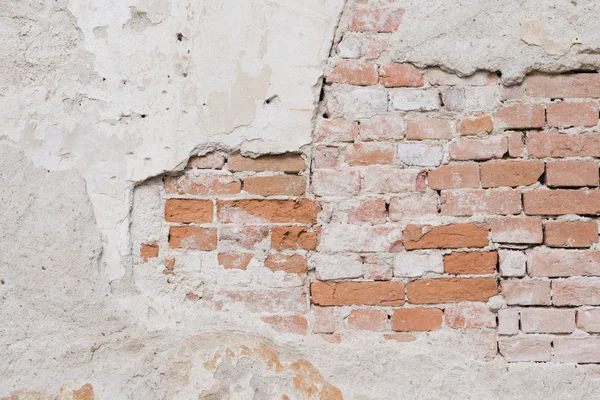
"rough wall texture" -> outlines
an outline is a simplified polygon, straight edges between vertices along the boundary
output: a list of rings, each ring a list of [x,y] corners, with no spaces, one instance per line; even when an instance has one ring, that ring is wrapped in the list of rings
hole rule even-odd
[[[598,123],[600,90],[596,1],[438,1],[432,3],[403,0],[205,1],[193,2],[164,1],[94,2],[1,2],[0,97],[0,302],[0,399],[219,399],[223,398],[332,399],[455,398],[593,398],[600,388],[600,264],[597,216],[600,212]]]

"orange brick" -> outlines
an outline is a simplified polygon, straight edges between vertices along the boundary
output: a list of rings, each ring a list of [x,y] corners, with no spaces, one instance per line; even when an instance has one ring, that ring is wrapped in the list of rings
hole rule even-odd
[[[459,131],[462,136],[473,135],[486,134],[492,132],[493,128],[493,122],[491,117],[487,115],[476,115],[470,118],[461,120],[459,124]]]
[[[349,29],[350,31],[365,32],[375,32],[390,33],[398,30],[405,10],[397,9],[356,8],[354,11]]]
[[[212,201],[208,200],[176,199],[168,199],[165,204],[165,220],[169,222],[190,223],[194,222],[199,223],[205,223],[212,222],[213,218],[213,205]]]
[[[597,162],[577,161],[563,161],[559,162],[550,162],[546,163],[546,184],[549,186],[575,187],[590,186],[598,186],[599,182],[599,168]]]
[[[409,303],[418,304],[428,304],[451,303],[466,301],[487,301],[498,293],[498,286],[494,278],[468,278],[463,279],[455,278],[440,278],[438,279],[424,279],[411,281],[407,285],[407,297]]]
[[[401,332],[418,331],[430,331],[437,330],[441,328],[443,314],[442,310],[434,308],[408,308],[406,309],[400,309],[395,311],[391,318],[392,330]]]
[[[538,158],[588,157],[600,157],[600,133],[594,133],[570,134],[565,134],[546,132],[533,132],[527,135],[526,143],[529,157]]]
[[[444,139],[452,139],[452,121],[445,119],[425,117],[413,119],[407,120],[406,133],[406,138],[410,140]]]
[[[428,172],[428,176],[427,181],[430,188],[437,190],[471,188],[480,188],[480,176],[479,165],[475,163],[465,164],[445,165]]]
[[[168,194],[210,195],[230,195],[239,193],[241,190],[241,182],[237,178],[230,174],[224,173],[207,173],[198,175],[184,175],[177,177],[166,177],[164,181],[165,188]]]
[[[331,72],[327,76],[327,82],[340,83],[363,86],[374,85],[378,83],[378,69],[376,63],[365,63],[356,61],[344,60],[335,66]]]
[[[315,230],[310,230],[309,228],[300,226],[278,226],[273,228],[272,235],[272,247],[277,250],[290,249],[296,250],[294,249],[315,250],[319,240],[319,232]]]
[[[584,247],[588,247],[598,242],[598,225],[597,221],[576,221],[572,222],[564,221],[547,221],[544,225],[545,229],[544,240],[544,244],[550,247],[564,247],[569,248]]]
[[[551,215],[574,214],[589,214],[591,215],[600,213],[600,190],[535,190],[523,192],[523,201],[525,213],[531,215]]]
[[[551,103],[546,105],[548,125],[552,127],[590,126],[597,126],[599,119],[599,110],[597,102],[587,102],[573,103],[562,102],[558,103]]]
[[[311,298],[313,303],[318,305],[325,306],[360,305],[383,306],[400,306],[404,304],[404,282],[322,282],[318,281],[311,284]]]
[[[291,255],[277,254],[272,254],[267,257],[264,263],[265,266],[274,272],[279,271],[284,271],[285,273],[296,274],[302,275],[307,273],[307,266],[306,257],[298,254]]]
[[[171,248],[179,248],[191,250],[196,250],[209,251],[216,250],[217,246],[217,232],[216,228],[205,228],[194,226],[171,226],[169,232],[169,244]]]
[[[503,215],[518,214],[522,211],[521,202],[521,191],[513,189],[508,190],[502,189],[490,189],[486,190],[480,189],[471,189],[467,190],[454,190],[442,191],[441,200],[441,215],[460,216],[469,216],[477,214],[499,214]]]
[[[270,155],[266,155],[255,158],[247,157],[238,154],[229,156],[228,163],[228,169],[233,172],[242,171],[253,171],[257,172],[270,171],[280,171],[290,173],[297,173],[306,169],[306,163],[299,154],[286,153],[288,154]]]
[[[403,233],[403,241],[404,245],[407,250],[418,249],[450,248],[483,247],[488,246],[488,226],[481,224],[463,223],[443,226],[417,225],[407,225]]]
[[[545,124],[545,109],[543,105],[539,104],[512,104],[504,107],[500,110],[494,113],[494,117],[495,125],[501,128],[516,129],[543,128]]]
[[[369,143],[367,144],[354,144],[347,147],[345,151],[344,160],[348,165],[355,166],[359,166],[379,164],[393,164],[395,154],[393,145],[387,144],[379,144]]]
[[[538,74],[527,77],[526,82],[527,87],[526,92],[527,96],[532,97],[555,98],[596,98],[600,97],[600,74],[596,73],[580,73],[578,74],[550,75],[544,75]]]
[[[298,200],[245,200],[219,201],[217,205],[218,211],[218,221],[228,223],[315,223],[320,208],[317,202],[309,199],[300,199]]]
[[[299,196],[304,194],[306,186],[306,180],[303,176],[287,175],[280,175],[276,176],[255,176],[244,178],[244,192],[266,196],[286,195],[287,196]]]
[[[372,309],[360,309],[358,310],[353,310],[350,314],[347,320],[348,326],[353,328],[362,330],[379,331],[388,330],[388,316],[385,311]]]
[[[384,87],[418,87],[423,86],[423,74],[419,69],[410,64],[392,63],[381,65],[379,71],[380,76],[379,81]]]
[[[444,271],[449,274],[492,274],[496,271],[496,267],[498,262],[498,254],[494,251],[489,251],[487,252],[455,252],[444,255]]]
[[[536,218],[524,217],[501,217],[494,219],[491,224],[491,237],[493,242],[500,243],[523,244],[538,244],[542,243],[543,237],[543,228],[541,220]]]
[[[226,269],[238,269],[245,270],[254,256],[251,254],[246,254],[226,253],[224,254],[219,254],[218,259],[219,265],[223,266]]]
[[[505,186],[514,187],[535,184],[544,172],[545,166],[543,162],[511,161],[499,161],[497,162],[486,162],[481,165],[481,181],[484,188],[498,187]]]
[[[159,253],[159,245],[155,242],[151,243],[145,243],[141,245],[140,253],[140,257],[142,258],[144,262],[147,262],[149,259],[158,257]]]

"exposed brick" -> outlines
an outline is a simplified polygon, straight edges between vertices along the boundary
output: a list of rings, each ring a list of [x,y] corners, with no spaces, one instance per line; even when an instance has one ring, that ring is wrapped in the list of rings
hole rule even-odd
[[[149,259],[158,257],[159,253],[159,245],[155,242],[151,243],[145,243],[141,244],[140,252],[140,256],[144,262],[147,262]]]
[[[377,84],[378,80],[378,69],[376,63],[366,63],[355,61],[343,60],[337,64],[327,76],[327,82],[344,83],[354,85],[367,86]]]
[[[253,257],[253,255],[247,253],[243,254],[229,253],[219,254],[218,259],[219,265],[223,266],[226,269],[237,269],[246,270],[246,269]]]
[[[517,214],[521,212],[521,194],[519,190],[507,189],[492,189],[488,190],[478,189],[466,189],[462,190],[456,190],[442,191],[441,198],[441,214],[455,216],[469,216],[477,214],[497,214],[504,215]]]
[[[418,193],[410,194],[400,198],[394,198],[390,201],[389,208],[389,216],[390,220],[395,221],[414,219],[438,214],[438,195],[434,193],[428,193],[424,194]]]
[[[266,323],[272,326],[276,330],[281,332],[294,334],[301,335],[306,335],[307,331],[308,323],[305,317],[298,315],[293,315],[291,316],[272,316],[262,317],[261,320]]]
[[[164,183],[167,193],[171,194],[208,195],[230,195],[239,193],[241,190],[241,182],[237,178],[230,174],[224,173],[207,173],[203,174],[192,175],[188,174],[177,177],[165,177]]]
[[[336,168],[339,156],[339,148],[335,147],[325,146],[316,146],[313,152],[313,167],[317,169]]]
[[[389,114],[391,115],[376,116],[366,119],[360,121],[359,130],[359,136],[362,141],[375,141],[398,140],[404,138],[405,131],[404,128],[404,118],[399,115]]]
[[[418,249],[452,248],[481,247],[485,247],[488,243],[488,226],[481,224],[463,223],[443,226],[417,225],[411,224],[406,226],[403,235],[403,241],[404,245],[407,250]]]
[[[523,134],[520,132],[512,132],[508,138],[508,149],[509,157],[516,158],[524,156],[525,152],[525,145],[523,141]]]
[[[379,224],[386,222],[386,204],[384,200],[380,199],[372,199],[368,200],[350,200],[342,202],[339,204],[337,212],[334,213],[335,217],[339,218],[341,222]]]
[[[393,145],[385,144],[366,143],[364,144],[358,144],[348,145],[345,150],[344,161],[349,165],[354,166],[358,166],[378,164],[393,164],[395,154]]]
[[[505,277],[517,277],[524,276],[526,272],[527,257],[524,253],[520,251],[506,250],[499,250],[499,258],[500,274]]]
[[[581,73],[577,74],[557,75],[532,75],[527,77],[526,84],[527,85],[526,92],[527,96],[532,97],[557,98],[595,98],[600,97],[600,74],[594,73]]]
[[[381,8],[377,9],[369,8],[358,8],[353,11],[352,20],[349,29],[350,31],[367,32],[377,32],[388,33],[395,32],[399,27],[405,10],[397,9],[387,9]]]
[[[290,173],[297,173],[306,169],[306,163],[299,154],[289,154],[270,155],[266,155],[255,158],[246,157],[239,154],[229,156],[228,163],[228,169],[235,172],[240,171],[253,171],[257,172],[270,171],[280,171]]]
[[[421,254],[411,252],[407,253],[400,253],[395,256],[394,265],[394,276],[399,277],[419,277],[426,273],[431,272],[440,274],[444,272],[443,261],[441,253],[433,252],[434,253]]]
[[[521,337],[507,338],[500,338],[498,342],[500,354],[509,362],[545,362],[550,361],[551,357],[552,343],[552,339],[545,337]]]
[[[496,319],[495,314],[488,310],[486,303],[460,303],[447,306],[444,310],[445,325],[455,329],[462,328],[472,329],[489,328],[494,328],[496,325]]]
[[[485,112],[494,110],[499,105],[499,87],[495,85],[481,86],[472,86],[462,85],[448,88],[444,92],[442,90],[444,106],[447,110],[465,112],[463,113],[480,112]]]
[[[168,222],[193,223],[191,222],[204,223],[213,222],[213,205],[212,201],[208,200],[176,199],[168,199],[165,204],[165,220]]]
[[[377,331],[388,330],[388,316],[385,311],[372,309],[359,309],[357,310],[353,310],[348,317],[347,322],[349,327],[362,330]]]
[[[331,87],[326,87],[325,95],[326,107],[325,111],[333,117],[360,118],[368,118],[378,114],[387,112],[389,108],[389,102],[388,93],[381,85],[363,87],[365,86],[334,85]]]
[[[552,303],[557,306],[569,306],[592,305],[600,305],[600,281],[587,279],[588,280],[556,280],[552,282],[552,289],[553,293],[552,298]]]
[[[550,283],[549,281],[516,279],[510,279],[508,280],[503,280],[501,284],[502,288],[502,293],[508,305],[551,305],[551,294]]]
[[[587,186],[598,186],[599,182],[599,170],[597,162],[577,161],[562,161],[560,162],[550,162],[546,163],[546,182],[548,186],[576,187]]]
[[[498,254],[494,251],[488,251],[486,252],[454,252],[444,255],[444,271],[449,274],[492,274],[496,271],[496,267],[498,262]]]
[[[389,90],[390,97],[393,109],[405,111],[426,111],[437,110],[440,106],[439,93],[437,89],[398,88]]]
[[[281,271],[291,274],[298,274],[302,275],[307,273],[307,266],[306,259],[304,256],[297,254],[290,255],[280,254],[270,254],[265,260],[264,264],[266,268],[270,269],[274,272]]]
[[[391,322],[392,330],[400,332],[421,331],[430,331],[437,330],[441,328],[443,314],[442,310],[434,308],[408,308],[404,309],[400,309],[395,311],[391,318]]]
[[[569,333],[575,331],[575,310],[569,309],[532,308],[525,308],[520,311],[521,321],[521,331],[528,333]]]
[[[381,65],[379,71],[380,76],[379,81],[384,87],[418,87],[423,86],[423,81],[424,81],[422,72],[417,68],[410,64],[392,63]]]
[[[479,165],[475,163],[471,163],[469,164],[464,164],[444,165],[428,172],[428,178],[427,180],[429,187],[435,190],[458,189],[467,188],[480,188],[480,180]]]
[[[244,179],[244,191],[248,193],[269,196],[283,195],[288,196],[299,196],[304,194],[306,186],[306,180],[303,176],[287,175],[280,175],[276,176],[252,176]]]
[[[422,118],[408,119],[406,123],[406,138],[410,140],[446,139],[452,139],[452,134],[453,124],[451,120],[427,117],[420,117]]]
[[[427,79],[430,85],[439,86],[450,86],[461,85],[480,86],[494,84],[497,80],[495,73],[483,71],[478,71],[467,77],[460,77],[453,73],[446,72],[438,68],[429,68],[426,73]]]
[[[209,153],[202,156],[196,156],[190,157],[189,162],[188,160],[187,168],[204,169],[221,169],[224,165],[226,160],[224,155],[220,153]]]
[[[218,201],[217,205],[218,213],[218,221],[227,223],[266,223],[270,222],[279,223],[315,223],[320,207],[316,201],[308,199],[301,199],[297,200],[246,200]]]
[[[493,123],[492,118],[488,115],[478,114],[469,118],[461,120],[458,127],[459,131],[462,136],[475,135],[491,133],[493,129]]]
[[[491,237],[493,242],[500,243],[523,244],[538,244],[542,243],[543,237],[543,225],[540,219],[528,217],[500,217],[493,220],[491,224]]]
[[[345,251],[358,252],[396,252],[402,249],[401,241],[402,232],[399,226],[378,226],[362,225],[340,224],[330,224],[323,232],[319,249],[320,251],[333,252],[341,252]]]
[[[582,338],[570,337],[555,338],[553,341],[553,360],[558,362],[581,363],[600,363],[600,338],[595,336],[593,337],[586,337]]]
[[[600,190],[535,190],[523,192],[523,201],[525,213],[531,215],[551,215],[574,214],[596,214],[600,213]]]
[[[538,104],[514,104],[505,106],[494,114],[495,125],[500,128],[517,129],[543,128],[545,124],[545,110],[544,105]]]
[[[323,254],[317,253],[312,256],[310,260],[312,268],[316,271],[317,280],[329,280],[352,279],[361,278],[363,275],[363,264],[359,255],[355,254]]]
[[[527,135],[526,143],[529,156],[535,158],[546,158],[551,157],[555,158],[572,157],[600,157],[600,133],[565,134],[548,132],[534,132]]]
[[[392,254],[382,254],[365,256],[363,261],[368,279],[378,281],[387,281],[391,280],[393,276],[392,259]]]
[[[549,126],[554,127],[588,126],[597,126],[599,119],[599,110],[597,102],[580,102],[578,103],[564,102],[558,103],[550,103],[546,105],[547,118]]]
[[[312,189],[315,194],[319,196],[350,196],[358,194],[361,188],[361,183],[359,171],[343,171],[321,170],[314,170],[312,177]]]
[[[273,228],[271,239],[272,247],[277,250],[292,249],[315,250],[319,240],[319,232],[316,230],[311,230],[310,228],[301,226],[277,226]]]
[[[481,183],[484,188],[499,187],[504,186],[515,187],[525,185],[530,185],[538,182],[538,180],[544,172],[545,166],[543,162],[511,161],[501,161],[497,162],[488,162],[481,164]]]
[[[495,278],[441,278],[437,279],[429,279],[415,280],[408,283],[406,288],[408,302],[415,304],[428,304],[451,303],[466,301],[486,301],[498,293],[498,287]]]
[[[404,142],[398,144],[397,157],[402,163],[411,166],[436,166],[440,165],[443,157],[443,148],[441,145],[418,142]]]
[[[367,60],[371,60],[378,59],[382,54],[388,47],[389,43],[389,37],[383,37],[378,35],[376,36],[363,37],[363,43],[361,49],[362,56]]]
[[[572,222],[564,221],[547,221],[544,225],[545,230],[544,235],[544,244],[550,247],[565,247],[569,248],[584,247],[588,247],[598,242],[598,225],[597,221],[576,221]]]
[[[528,264],[528,273],[532,276],[560,277],[579,276],[600,276],[600,251],[584,251],[562,250],[535,250],[528,253],[527,266]]]
[[[385,334],[383,335],[385,340],[391,340],[402,343],[413,342],[417,340],[416,336],[411,334],[405,333],[396,333],[394,334]]]
[[[231,311],[240,312],[241,309],[245,311],[256,313],[287,313],[302,314],[306,312],[306,293],[304,287],[295,287],[280,289],[250,290],[246,288],[227,288],[219,287],[205,290],[202,301],[219,311]]]
[[[455,140],[449,144],[449,151],[450,159],[455,160],[473,160],[478,161],[501,158],[508,152],[507,137],[494,136],[483,139],[479,139],[463,138]]]
[[[171,226],[169,232],[169,244],[171,248],[179,248],[191,250],[196,250],[209,251],[216,250],[217,246],[217,232],[216,228],[204,228],[196,226]]]
[[[258,244],[266,239],[269,234],[269,230],[267,227],[253,226],[247,226],[232,225],[228,226],[223,226],[220,230],[220,243],[223,245],[231,244],[237,247],[250,250],[255,249]]]
[[[420,169],[390,167],[382,166],[363,167],[360,173],[363,178],[362,185],[362,191],[369,193],[382,194],[397,193],[417,190],[417,180],[421,171]]]
[[[325,306],[360,305],[383,306],[400,306],[404,304],[404,283],[400,282],[311,282],[311,298],[314,304]]]
[[[577,311],[576,320],[576,324],[578,328],[586,332],[591,333],[600,333],[600,309],[593,309],[589,310],[581,310]]]
[[[322,119],[318,122],[313,138],[315,142],[324,142],[328,143],[343,142],[352,142],[358,137],[359,127],[358,122],[340,118],[333,118],[331,119]]]
[[[311,310],[312,318],[312,333],[322,333],[327,334],[335,332],[335,309],[328,307],[319,307],[313,306]]]
[[[514,335],[518,334],[519,328],[519,313],[518,309],[514,308],[506,308],[498,310],[498,334],[503,335]]]

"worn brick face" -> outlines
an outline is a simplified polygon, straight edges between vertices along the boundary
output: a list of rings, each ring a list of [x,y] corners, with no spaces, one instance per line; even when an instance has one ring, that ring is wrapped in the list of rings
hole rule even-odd
[[[306,167],[306,163],[299,154],[267,155],[255,158],[246,157],[238,154],[236,155],[231,155],[228,160],[228,169],[233,172],[240,171],[253,171],[257,172],[268,171],[280,171],[290,173],[295,173],[303,171]]]
[[[400,282],[312,282],[311,287],[312,303],[322,306],[361,305],[400,306],[404,304],[404,283]]]
[[[191,250],[196,250],[209,251],[216,250],[217,246],[217,230],[214,228],[204,228],[196,226],[174,226],[170,228],[169,235],[169,244],[171,248],[179,248]]]
[[[406,123],[406,138],[410,140],[446,139],[451,139],[453,126],[450,120],[438,118],[432,118],[424,118],[408,119]]]
[[[546,182],[548,186],[566,187],[599,186],[599,170],[597,162],[577,161],[562,161],[560,162],[550,162],[546,163]]]
[[[306,185],[306,180],[303,176],[285,175],[279,175],[277,176],[254,176],[244,179],[244,191],[248,193],[261,195],[264,196],[300,196],[304,194]]]
[[[595,126],[598,124],[599,116],[598,102],[579,102],[575,103],[567,102],[561,102],[559,103],[551,103],[546,105],[548,125],[552,127],[590,126]]]
[[[369,8],[357,8],[354,11],[349,29],[352,31],[365,32],[379,32],[388,33],[396,31],[399,27],[405,10],[397,9],[393,9],[377,8],[373,9]]]
[[[545,122],[545,110],[544,105],[538,104],[516,104],[503,107],[502,109],[494,113],[494,120],[496,125],[502,128],[515,129],[544,128]]]
[[[464,223],[458,224],[441,226],[419,225],[407,225],[403,234],[403,241],[405,248],[409,250],[414,249],[458,248],[476,247],[485,247],[488,243],[488,225]]]
[[[482,187],[487,188],[499,187],[503,186],[514,187],[535,184],[544,172],[545,166],[543,162],[509,161],[501,161],[499,162],[486,162],[481,165],[481,179]]]
[[[441,328],[443,315],[442,310],[434,308],[409,308],[395,311],[391,318],[391,325],[393,330],[398,332],[421,331],[433,331]]]
[[[379,82],[386,87],[418,87],[423,86],[423,81],[424,81],[422,72],[411,64],[392,63],[388,64],[380,65],[379,74],[380,75]]]
[[[496,271],[496,267],[498,262],[498,254],[494,251],[490,251],[488,252],[454,252],[444,255],[444,271],[449,274],[492,274]]]
[[[301,199],[297,200],[243,200],[221,201],[217,203],[219,221],[229,223],[263,223],[267,222],[284,223],[315,223],[319,208],[318,203],[312,200],[306,199]]]
[[[411,281],[406,285],[408,303],[419,304],[428,304],[451,303],[465,301],[486,301],[498,293],[498,287],[494,278],[441,278],[437,279],[426,279]]]
[[[563,247],[567,248],[588,247],[598,242],[598,223],[595,221],[547,221],[544,225],[544,244],[550,247]]]
[[[343,60],[327,75],[327,82],[333,82],[364,86],[373,85],[378,82],[378,69],[376,64],[372,63],[365,63],[353,61]]]

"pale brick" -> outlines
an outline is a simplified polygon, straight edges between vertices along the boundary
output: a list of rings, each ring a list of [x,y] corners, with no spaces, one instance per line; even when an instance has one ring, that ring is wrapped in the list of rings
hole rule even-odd
[[[506,250],[499,250],[500,272],[502,276],[514,277],[523,276],[525,275],[526,271],[527,256],[522,252],[518,251]]]
[[[538,244],[542,243],[543,237],[543,227],[541,219],[526,217],[500,217],[491,222],[491,233],[492,241],[499,243],[524,244]]]
[[[475,163],[469,163],[467,164],[461,164],[445,165],[428,172],[428,184],[432,189],[437,190],[473,188],[480,188],[480,182],[479,165]]]
[[[395,256],[394,267],[394,276],[399,277],[419,277],[427,273],[431,272],[440,274],[444,272],[443,263],[443,257],[441,253],[435,252],[428,254],[422,254],[411,252],[409,253],[400,253]]]
[[[313,166],[315,169],[319,169],[336,168],[339,156],[339,148],[335,147],[323,146],[316,146],[313,152]]]
[[[544,105],[538,104],[513,104],[505,106],[494,114],[494,125],[500,128],[517,129],[539,128],[543,128],[545,124],[545,110]]]
[[[404,119],[401,115],[388,114],[390,115],[377,116],[367,119],[360,120],[359,131],[360,140],[365,141],[376,141],[399,140],[403,139],[405,134],[404,123]]]
[[[430,192],[425,194],[418,193],[412,194],[399,198],[394,198],[390,201],[389,208],[389,217],[391,221],[411,220],[438,214],[438,195]]]
[[[340,202],[333,214],[332,222],[335,222],[359,224],[363,223],[374,224],[381,224],[386,222],[386,202],[382,199],[357,200],[352,199]]]
[[[380,194],[397,193],[417,190],[417,180],[421,171],[417,169],[406,169],[394,167],[378,166],[365,167],[360,169],[360,173],[363,179],[361,187],[363,192],[369,193]]]
[[[550,281],[517,279],[510,279],[508,280],[503,280],[501,284],[502,288],[502,293],[508,305],[551,305],[551,294]]]
[[[558,362],[579,363],[600,363],[600,337],[593,337],[578,338],[572,337],[555,338],[553,342],[553,360]]]
[[[496,108],[499,103],[499,92],[497,86],[457,86],[448,89],[442,93],[445,108],[452,111],[471,112],[477,112],[490,111]]]
[[[569,248],[584,247],[588,247],[598,242],[598,224],[595,219],[590,221],[547,221],[544,225],[544,244],[550,247],[565,247]]]
[[[481,139],[461,138],[450,143],[449,150],[450,159],[455,160],[471,160],[480,161],[501,158],[505,155],[508,150],[507,137],[494,136],[489,138]]]
[[[586,332],[591,333],[600,333],[600,309],[591,309],[589,310],[581,310],[577,311],[576,322],[578,328]]]
[[[329,334],[335,332],[335,309],[330,307],[322,307],[314,306],[311,308],[312,320],[312,333],[318,333]]]
[[[327,108],[331,115],[338,117],[341,116],[356,118],[367,118],[379,113],[387,112],[388,108],[388,94],[382,87],[374,86],[369,87],[349,86],[342,87],[338,85],[330,90],[327,95]]]
[[[585,280],[556,280],[552,282],[552,289],[553,293],[552,298],[552,303],[557,306],[569,306],[592,305],[600,305],[600,280],[596,279],[587,279]]]
[[[360,190],[360,174],[356,171],[344,171],[322,170],[314,170],[312,177],[312,187],[313,193],[319,196],[348,196],[357,195]]]
[[[549,126],[554,127],[587,126],[589,127],[597,125],[599,120],[599,108],[597,102],[562,102],[558,103],[551,103],[546,105],[547,118]]]
[[[482,86],[494,83],[497,79],[494,73],[483,71],[478,71],[466,77],[460,77],[453,73],[449,73],[437,68],[431,68],[426,71],[427,80],[431,85],[438,86],[452,86],[459,85],[478,86]]]
[[[520,191],[516,190],[490,189],[492,190],[474,189],[464,189],[462,190],[454,190],[442,191],[441,198],[441,214],[453,216],[469,216],[479,214],[489,215],[498,214],[504,215],[517,214],[521,212],[521,195]]]
[[[361,309],[357,310],[353,310],[346,320],[348,327],[361,330],[380,331],[388,330],[389,322],[388,315],[385,311],[373,309]]]
[[[534,250],[529,252],[527,261],[528,271],[531,276],[561,277],[578,276],[600,276],[600,251],[585,251],[563,250]]]
[[[316,271],[317,280],[355,279],[363,277],[363,265],[360,256],[353,254],[314,254],[310,259],[310,264]]]
[[[316,142],[324,142],[328,143],[343,142],[351,142],[357,139],[359,128],[358,122],[341,118],[332,118],[330,119],[320,119],[317,124],[313,139]]]
[[[512,132],[508,138],[508,152],[510,157],[514,158],[523,157],[525,153],[525,145],[523,141],[523,134],[520,132]]]
[[[399,246],[401,249],[401,235],[402,231],[399,227],[385,226],[351,225],[342,224],[332,224],[324,228],[319,249],[321,251],[342,252],[346,251],[359,252],[385,252],[392,251]]]
[[[519,330],[519,313],[518,309],[512,308],[506,308],[498,310],[498,333],[501,335],[514,335],[518,334]]]
[[[509,362],[547,362],[551,360],[552,339],[544,337],[528,337],[518,336],[520,337],[500,338],[498,342],[500,354]]]
[[[441,145],[413,142],[406,142],[398,144],[397,157],[403,163],[410,166],[437,166],[441,164],[443,153],[443,148]]]
[[[575,310],[569,309],[534,308],[525,308],[520,310],[521,322],[521,331],[528,333],[572,333],[575,329]]]
[[[406,138],[410,140],[446,139],[452,139],[453,129],[453,122],[446,119],[426,117],[421,117],[423,118],[409,119],[406,123]]]
[[[589,186],[598,186],[599,182],[599,168],[597,162],[575,161],[563,161],[559,162],[550,162],[546,163],[546,182],[548,186],[576,187]]]
[[[491,328],[496,327],[496,321],[495,314],[488,310],[486,303],[478,302],[464,302],[448,305],[444,310],[444,314],[445,324],[451,328],[459,329],[460,328],[472,329]]]
[[[435,89],[424,89],[402,88],[390,89],[390,96],[393,108],[397,110],[408,111],[426,111],[435,110],[440,107],[439,92]]]

